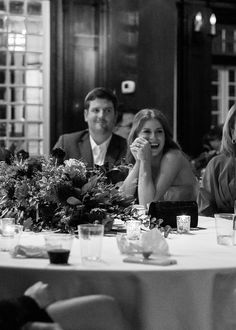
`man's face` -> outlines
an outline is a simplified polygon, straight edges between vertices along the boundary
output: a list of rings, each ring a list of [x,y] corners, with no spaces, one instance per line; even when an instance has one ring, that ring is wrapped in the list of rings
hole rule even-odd
[[[112,133],[116,120],[116,115],[114,107],[112,102],[108,100],[100,98],[96,98],[95,100],[90,101],[90,103],[89,108],[84,110],[84,118],[88,125],[90,131],[95,134],[103,134]]]

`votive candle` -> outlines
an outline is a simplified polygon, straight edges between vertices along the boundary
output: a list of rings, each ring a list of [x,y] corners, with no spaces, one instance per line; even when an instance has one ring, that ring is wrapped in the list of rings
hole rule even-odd
[[[181,215],[177,216],[177,232],[182,234],[183,233],[188,233],[190,230],[190,225],[191,217],[188,215]]]
[[[2,222],[1,228],[2,236],[8,237],[10,237],[14,236],[15,228],[15,219],[13,218],[4,218],[3,217]]]

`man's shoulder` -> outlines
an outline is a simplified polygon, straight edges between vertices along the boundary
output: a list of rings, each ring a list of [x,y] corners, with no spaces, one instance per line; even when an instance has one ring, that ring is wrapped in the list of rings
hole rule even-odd
[[[88,136],[89,136],[87,128],[86,130],[78,131],[70,133],[62,134],[64,135],[60,136],[67,140],[79,140],[84,138]]]
[[[120,144],[123,145],[127,145],[127,140],[124,138],[114,133],[112,135],[112,141],[116,141],[115,142]]]

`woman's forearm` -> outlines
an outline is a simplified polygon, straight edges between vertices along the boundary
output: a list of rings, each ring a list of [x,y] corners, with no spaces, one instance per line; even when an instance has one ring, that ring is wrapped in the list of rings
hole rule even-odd
[[[134,196],[137,189],[139,172],[140,161],[137,161],[133,167],[130,171],[127,177],[124,181],[121,187],[120,186],[120,191],[124,192],[127,195]]]
[[[152,202],[154,198],[155,194],[155,188],[152,177],[152,172],[150,162],[146,161],[141,161],[140,165],[139,176],[138,192],[139,200],[139,204],[143,205],[146,207],[148,203]]]

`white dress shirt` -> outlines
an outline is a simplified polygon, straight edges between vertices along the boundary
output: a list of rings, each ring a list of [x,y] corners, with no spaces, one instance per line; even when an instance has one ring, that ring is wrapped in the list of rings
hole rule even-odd
[[[93,156],[93,160],[95,165],[97,165],[102,166],[104,163],[107,150],[109,144],[112,137],[112,135],[105,141],[102,144],[98,145],[96,143],[90,135],[90,142],[92,150]]]

